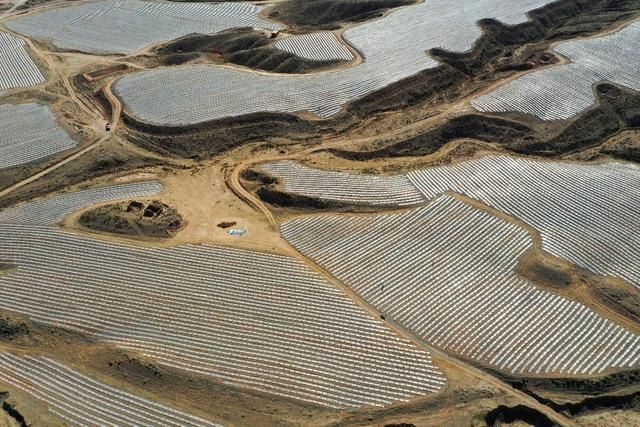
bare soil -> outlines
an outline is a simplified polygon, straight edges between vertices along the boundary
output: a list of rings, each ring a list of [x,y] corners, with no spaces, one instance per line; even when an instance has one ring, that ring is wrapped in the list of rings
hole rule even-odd
[[[78,219],[78,224],[90,230],[125,235],[138,238],[168,238],[174,236],[186,225],[184,220],[177,210],[159,201],[147,201],[131,200],[131,201],[102,205],[81,213]]]
[[[129,140],[149,150],[196,160],[211,158],[243,144],[268,140],[274,144],[304,143],[309,145],[333,141],[346,156],[354,144],[370,158],[369,152],[379,150],[379,159],[387,155],[422,155],[436,150],[452,139],[465,138],[485,140],[496,137],[506,139],[515,131],[518,138],[506,148],[519,153],[555,155],[588,149],[623,129],[637,126],[632,118],[622,125],[614,123],[621,113],[617,106],[588,115],[574,127],[571,120],[553,124],[550,128],[530,117],[504,117],[502,122],[496,122],[490,116],[478,115],[474,126],[460,134],[460,121],[447,125],[447,121],[470,112],[468,100],[498,83],[516,76],[524,69],[546,66],[560,60],[547,50],[551,44],[570,37],[585,36],[601,31],[614,29],[640,15],[640,3],[636,0],[612,1],[561,0],[531,13],[532,22],[508,27],[490,20],[481,22],[484,34],[469,53],[457,54],[436,50],[429,52],[441,61],[441,66],[423,72],[364,97],[346,106],[343,112],[327,120],[316,120],[305,115],[258,113],[236,118],[212,121],[191,126],[169,127],[150,125],[125,114]],[[605,87],[603,96],[610,102],[620,95]],[[442,125],[449,130],[434,140],[432,131]],[[552,153],[546,153],[550,137],[556,137],[552,142]]]
[[[320,29],[334,29],[347,22],[360,22],[382,16],[387,9],[413,4],[415,0],[289,0],[277,4],[266,13],[269,18],[280,21],[292,28],[309,30]]]
[[[190,63],[234,64],[239,66],[276,73],[302,74],[326,69],[347,62],[338,60],[332,61],[318,61],[306,59],[271,46],[276,40],[276,33],[248,28],[240,28],[225,31],[211,35],[203,34],[192,34],[154,48],[152,54],[147,54],[142,58],[132,58],[133,61],[143,59],[146,67],[179,65]]]
[[[278,219],[315,209],[354,211],[352,206],[316,206],[312,200],[283,200],[278,184],[250,171],[254,163],[290,157],[321,168],[390,174],[426,165],[448,163],[490,152],[514,152],[531,155],[591,160],[611,157],[638,160],[638,94],[610,85],[600,85],[598,106],[573,120],[548,124],[520,115],[471,115],[468,99],[524,72],[563,60],[548,53],[551,42],[613,29],[639,15],[639,0],[561,0],[532,13],[532,22],[508,28],[489,19],[480,23],[484,34],[470,53],[461,54],[432,50],[442,66],[419,74],[350,104],[341,114],[329,120],[318,120],[308,115],[260,114],[177,128],[154,127],[127,116],[103,145],[0,198],[0,208],[41,196],[115,182],[160,179],[165,188],[156,201],[178,211],[187,225],[178,233],[162,239],[141,232],[131,244],[153,246],[207,243],[297,255],[280,235],[274,215],[254,194],[270,188]],[[434,352],[434,360],[449,378],[443,393],[378,409],[336,411],[227,386],[212,379],[158,365],[134,352],[127,352],[62,329],[43,326],[7,311],[0,318],[0,350],[45,354],[111,385],[230,426],[237,425],[487,425],[487,415],[499,408],[529,407],[567,424],[612,426],[640,424],[634,401],[640,382],[637,371],[617,372],[594,378],[513,378],[472,367],[447,355]],[[12,91],[0,101],[40,100],[54,107],[62,122],[85,146],[104,134],[105,122],[120,117],[119,104],[110,96],[109,87],[113,79],[130,70],[185,61],[226,62],[276,71],[303,72],[302,65],[284,57],[275,57],[262,36],[248,30],[231,32],[218,37],[193,36],[127,57],[88,55],[54,49],[45,43],[34,43],[34,58],[47,67],[47,83],[34,89]],[[540,286],[580,301],[633,330],[638,330],[638,292],[624,282],[589,275],[562,261],[545,256],[537,249],[522,260],[518,272]],[[277,2],[272,12],[323,7],[322,13],[307,16],[316,22],[298,22],[295,31],[303,26],[347,26],[346,21],[369,19],[406,0]],[[64,425],[40,402],[6,385],[0,385],[0,392],[9,391],[7,401],[32,425]],[[59,161],[56,156],[45,161],[0,172],[0,187],[6,187]],[[113,204],[100,214],[101,232],[92,231],[91,237],[119,241],[131,236],[112,234]],[[86,211],[73,213],[62,225],[75,233],[87,233],[77,222]],[[246,236],[230,236],[222,223],[247,230]],[[0,274],[10,274],[14,265],[0,262]],[[15,419],[0,410],[0,426]],[[389,322],[390,328],[411,340],[407,332]],[[81,76],[88,72],[97,76],[92,82]],[[280,12],[279,20],[293,19]]]

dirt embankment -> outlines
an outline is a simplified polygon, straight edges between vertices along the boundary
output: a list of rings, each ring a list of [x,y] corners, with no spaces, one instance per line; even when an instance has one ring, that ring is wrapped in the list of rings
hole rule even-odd
[[[141,122],[125,114],[124,121],[128,127],[131,141],[158,152],[189,158],[207,158],[246,143],[267,140],[277,141],[281,137],[293,140],[312,142],[309,135],[313,135],[313,140],[339,135],[360,125],[363,119],[378,113],[403,111],[408,108],[430,108],[468,95],[492,82],[511,76],[520,68],[534,66],[545,66],[544,53],[550,43],[576,36],[584,36],[612,27],[617,23],[640,13],[640,0],[560,0],[531,13],[532,22],[507,27],[495,21],[483,21],[482,25],[485,32],[471,52],[463,54],[454,54],[438,50],[430,52],[441,61],[441,65],[396,83],[347,105],[343,112],[328,120],[312,120],[292,114],[260,113],[180,127],[156,126]],[[609,120],[608,117],[594,117],[584,121]],[[543,143],[542,138],[533,141]],[[546,62],[554,62],[550,57]],[[537,147],[524,147],[533,150]]]
[[[132,173],[139,169],[154,166],[159,166],[166,163],[155,157],[144,155],[125,145],[116,138],[112,139],[101,146],[77,159],[46,175],[45,179],[38,179],[22,187],[0,199],[0,208],[5,208],[17,203],[30,200],[37,197],[71,187],[105,175],[120,173]]]
[[[261,186],[256,192],[260,199],[275,207],[300,209],[303,210],[320,210],[343,211],[351,210],[353,206],[349,204],[300,195],[285,192],[274,186]]]
[[[184,220],[177,210],[159,201],[131,201],[105,205],[83,212],[78,219],[78,223],[83,227],[91,230],[142,238],[150,237],[155,238],[168,238],[173,236],[177,233],[186,225]]]
[[[168,127],[153,125],[136,120],[125,112],[123,119],[128,128],[127,138],[131,142],[151,151],[168,156],[175,156],[199,160],[207,159],[228,151],[250,142],[269,140],[285,135],[290,140],[297,140],[301,141],[309,139],[309,135],[325,135],[337,132],[343,132],[354,127],[356,123],[351,123],[331,121],[310,121],[291,114],[257,113],[234,118],[228,118],[192,126]]]
[[[146,66],[161,65],[166,66],[179,65],[187,63],[207,63],[220,64],[229,63],[255,69],[278,73],[292,73],[301,74],[328,68],[345,61],[319,61],[309,60],[273,47],[271,43],[275,42],[271,33],[250,28],[238,28],[210,35],[204,34],[192,34],[173,41],[154,49],[153,55],[145,55]]]
[[[524,391],[538,399],[541,398],[538,393],[543,394],[547,392],[556,392],[574,396],[574,397],[587,396],[594,396],[608,394],[619,393],[631,387],[637,387],[640,382],[640,370],[633,370],[621,371],[599,376],[594,376],[586,378],[532,377],[525,378],[513,376],[490,368],[484,368],[497,377],[512,385],[516,389]]]
[[[612,374],[604,377],[579,380],[573,379],[561,379],[539,378],[517,379],[498,374],[515,388],[523,391],[545,405],[557,412],[571,417],[575,417],[599,411],[630,410],[638,411],[640,407],[640,391],[626,391],[630,386],[637,389],[637,385],[640,378],[640,372],[636,370]],[[547,391],[559,392],[563,395],[573,396],[573,401],[559,403],[550,398],[545,396]],[[576,400],[581,394],[590,396]]]
[[[334,212],[353,213],[370,213],[379,212],[385,209],[384,207],[327,200],[319,198],[290,193],[283,190],[278,180],[268,175],[253,169],[247,169],[242,172],[241,177],[241,185],[247,190],[254,193],[263,201],[269,204],[274,210],[276,214],[281,214],[286,212],[287,215],[298,212],[302,213],[310,211],[327,210]],[[397,209],[393,206],[389,206],[389,209]]]
[[[253,169],[247,169],[242,172],[241,177],[241,185],[249,191],[255,192],[259,198],[274,207],[279,207],[296,208],[306,210],[324,210],[328,209],[333,210],[341,210],[347,208],[348,205],[333,201],[329,201],[316,198],[293,194],[281,190],[279,181],[275,178],[271,176]]]
[[[529,251],[520,261],[516,269],[517,273],[538,285],[587,305],[609,318],[619,316],[621,318],[615,320],[622,320],[628,328],[640,332],[640,291],[634,286],[618,278],[594,275],[589,273],[566,261],[546,255],[541,257],[537,252]]]
[[[598,99],[597,106],[583,113],[570,123],[547,123],[517,114],[510,114],[511,117],[499,117],[480,114],[472,114],[453,118],[442,125],[412,138],[372,151],[329,150],[332,154],[345,159],[359,161],[408,156],[421,156],[432,154],[451,141],[465,138],[495,143],[514,153],[549,157],[569,154],[599,146],[608,139],[619,132],[640,127],[640,94],[636,92],[606,83],[602,83],[595,88]],[[635,144],[620,144],[603,148],[599,153],[626,160],[640,161],[640,140]]]

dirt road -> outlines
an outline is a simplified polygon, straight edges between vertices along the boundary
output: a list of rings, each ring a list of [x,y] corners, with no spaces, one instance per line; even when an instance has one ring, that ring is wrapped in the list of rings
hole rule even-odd
[[[75,160],[98,147],[109,139],[115,131],[119,123],[119,118],[122,110],[122,106],[119,100],[111,93],[111,81],[105,86],[104,91],[107,98],[110,101],[112,109],[111,130],[107,132],[102,128],[102,116],[98,113],[89,109],[76,95],[75,92],[68,79],[64,78],[65,84],[69,93],[71,98],[82,108],[96,118],[97,122],[93,129],[99,134],[103,134],[84,148],[76,152],[45,169],[5,189],[0,192],[0,198],[38,179],[63,166]],[[44,55],[41,57],[48,57]]]
[[[520,401],[544,414],[562,426],[572,426],[576,425],[572,420],[537,401],[532,397],[514,388],[492,375],[485,372],[480,369],[427,344],[411,331],[392,320],[386,320],[387,325],[397,333],[412,342],[417,346],[451,362],[459,368],[484,381],[491,384],[501,391],[517,397]],[[379,318],[379,311],[346,285],[337,279],[319,265],[312,259],[306,256],[285,240],[290,252],[304,261],[313,270],[319,273],[329,282],[341,290],[359,306],[375,318]],[[263,213],[271,226],[277,229],[278,224],[267,205],[261,200],[242,187],[239,177],[243,169],[257,162],[253,160],[242,163],[233,170],[227,181],[227,185],[236,195],[259,211]]]
[[[244,188],[241,184],[239,179],[242,172],[248,165],[248,161],[247,164],[241,164],[236,167],[233,170],[227,178],[227,187],[239,198],[259,212],[263,213],[269,224],[274,230],[278,230],[278,224],[275,218],[269,209],[265,205],[264,203]]]
[[[111,133],[107,133],[83,149],[69,156],[49,167],[17,183],[1,191],[0,192],[0,198],[1,198],[14,191],[40,178],[72,161],[73,161],[96,148],[111,137]]]

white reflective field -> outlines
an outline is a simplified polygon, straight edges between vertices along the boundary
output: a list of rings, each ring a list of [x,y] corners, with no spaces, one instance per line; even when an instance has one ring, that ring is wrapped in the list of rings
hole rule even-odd
[[[125,102],[125,110],[138,119],[150,123],[166,125],[182,125],[259,112],[287,112],[310,111],[321,117],[328,117],[340,111],[343,105],[348,102],[429,68],[435,67],[438,63],[428,56],[427,51],[432,48],[443,48],[454,51],[468,51],[482,32],[475,22],[483,18],[495,18],[507,24],[516,24],[527,20],[526,12],[545,5],[551,0],[430,0],[420,4],[395,10],[384,17],[352,28],[344,33],[344,38],[364,56],[364,62],[351,68],[321,73],[288,76],[263,74],[221,66],[197,65],[155,69],[125,76],[115,84],[116,93]]]
[[[628,87],[637,91],[640,90],[640,56],[638,52],[640,45],[640,22],[635,22],[622,30],[608,36],[579,40],[573,40],[559,44],[554,50],[570,59],[570,64],[556,66],[527,74],[498,88],[489,94],[479,97],[470,103],[481,112],[500,112],[517,111],[534,115],[544,120],[567,119],[591,107],[596,101],[593,86],[597,82],[608,81]]]
[[[427,201],[406,176],[402,175],[391,176],[358,175],[341,172],[327,171],[311,168],[293,161],[285,160],[270,162],[259,166],[262,171],[279,180],[284,191],[299,195],[350,204],[377,206],[397,206],[401,207],[421,204]]]
[[[532,245],[530,235],[520,227],[447,195],[440,195],[426,205],[400,214],[370,215],[313,215],[286,221],[282,227],[283,236],[302,252],[350,287],[378,309],[429,343],[446,351],[515,374],[533,375],[555,373],[567,375],[590,375],[614,369],[634,368],[640,366],[640,337],[583,305],[536,286],[514,272],[519,259]],[[420,189],[428,183],[422,180]]]
[[[131,0],[103,0],[43,11],[14,19],[6,23],[7,27],[13,31],[38,39],[51,42],[58,48],[101,54],[131,54],[149,45],[171,40],[193,33],[212,33],[235,27],[253,26],[276,29],[281,27],[274,22],[264,20],[258,17],[260,7],[247,3],[180,3]]]
[[[103,201],[160,191],[160,183],[148,182],[91,189],[49,198],[0,212],[0,258],[18,267],[15,271],[0,277],[0,308],[25,314],[36,322],[63,327],[141,354],[157,363],[208,376],[227,384],[330,407],[383,406],[441,390],[447,380],[426,352],[389,330],[381,320],[372,317],[298,258],[218,246],[188,245],[166,248],[154,248],[103,241],[68,233],[51,226],[71,211]]]
[[[292,53],[300,57],[317,61],[344,60],[348,61],[353,59],[353,55],[349,49],[341,43],[333,33],[329,32],[318,32],[306,34],[289,36],[276,42],[273,46],[281,50]]]
[[[89,425],[114,426],[136,426],[140,425],[174,427],[215,427],[220,425],[161,404],[140,397],[96,380],[51,359],[45,357],[19,356],[6,352],[0,352],[0,382],[8,384],[46,403],[49,411],[63,419],[68,425],[79,426]]]
[[[640,288],[640,229],[635,213],[640,203],[640,167],[625,163],[585,164],[543,161],[503,156],[487,156],[455,164],[420,169],[404,175],[377,177],[324,171],[303,167],[296,163],[274,162],[263,165],[263,169],[283,181],[283,190],[326,200],[350,201],[373,206],[379,204],[374,188],[378,187],[390,205],[405,206],[408,194],[417,205],[421,198],[412,194],[417,190],[426,201],[447,192],[457,192],[480,201],[515,218],[520,219],[541,233],[543,249],[553,255],[570,261],[594,273],[619,277]],[[406,180],[414,186],[413,190],[406,184]]]
[[[77,141],[73,140],[62,127],[57,124],[55,116],[47,106],[35,103],[14,105],[10,104],[0,105],[0,169],[27,163],[73,148],[77,145]]]
[[[27,52],[24,41],[8,33],[0,32],[0,91],[13,88],[26,87],[32,86],[45,82],[44,77],[36,65]]]

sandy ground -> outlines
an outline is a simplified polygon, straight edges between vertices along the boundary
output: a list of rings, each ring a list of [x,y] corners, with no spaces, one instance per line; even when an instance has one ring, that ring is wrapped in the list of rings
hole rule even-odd
[[[165,187],[157,199],[177,209],[187,221],[187,226],[172,239],[143,241],[92,233],[93,237],[146,245],[178,245],[188,243],[215,244],[295,255],[295,251],[283,240],[270,218],[265,216],[264,207],[238,197],[237,182],[233,179],[243,169],[264,161],[283,158],[295,158],[311,165],[328,169],[344,169],[388,173],[461,158],[457,148],[466,141],[454,141],[433,155],[418,159],[398,159],[355,164],[317,151],[330,147],[361,149],[406,138],[438,125],[455,116],[471,112],[468,102],[471,97],[493,89],[500,81],[461,99],[436,105],[421,105],[396,114],[380,114],[367,120],[346,135],[317,141],[313,146],[294,144],[288,145],[284,154],[274,149],[257,149],[259,144],[247,145],[218,158],[197,165],[190,161],[175,161],[175,167],[166,169],[156,168],[140,173],[97,179],[92,184],[101,185],[135,180],[160,179]],[[67,332],[33,325],[33,335],[25,342],[0,343],[0,349],[20,350],[46,353],[98,379],[149,398],[174,405],[191,412],[228,425],[380,425],[407,422],[419,425],[482,425],[483,414],[500,404],[513,405],[531,401],[505,387],[489,375],[467,367],[444,355],[434,357],[447,376],[449,383],[445,391],[438,396],[419,399],[380,410],[333,411],[224,386],[208,379],[163,369],[165,380],[154,380],[135,367],[123,370],[113,369],[109,362],[123,359],[123,353],[106,345],[97,345]],[[48,82],[37,89],[57,95],[62,100],[52,105],[65,127],[76,132],[83,130],[81,150],[112,136],[104,132],[104,125],[109,118],[94,110],[70,85],[70,79],[78,73],[126,62],[127,58],[56,52],[44,43],[30,43],[35,58],[47,68]],[[0,383],[0,391],[10,390],[11,400],[33,425],[60,425],[60,420],[52,416],[40,402]],[[591,426],[640,425],[638,412],[615,411],[582,416],[576,421]],[[235,228],[247,229],[244,236],[231,236],[218,226],[222,222],[236,222]],[[77,212],[66,219],[65,224],[72,232],[88,233],[76,227]],[[495,151],[500,149],[492,144],[472,142],[481,150]],[[0,427],[12,423],[0,410]],[[123,142],[130,149],[150,154],[135,146]],[[20,98],[21,90],[10,94]],[[120,106],[112,99],[116,111]],[[47,179],[44,173],[36,178]],[[582,298],[579,292],[571,297]],[[62,118],[67,113],[74,118]],[[594,304],[595,309],[607,311]],[[138,53],[148,53],[148,48]],[[537,234],[532,230],[535,242]]]

